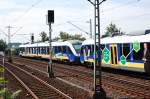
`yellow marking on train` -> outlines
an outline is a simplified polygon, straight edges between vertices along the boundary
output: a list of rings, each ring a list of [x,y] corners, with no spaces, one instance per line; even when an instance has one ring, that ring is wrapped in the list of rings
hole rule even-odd
[[[144,64],[142,63],[129,62],[128,62],[124,65],[121,64],[123,63],[119,62],[120,63],[115,66],[123,66],[134,68],[142,68],[143,69],[144,68]]]
[[[56,58],[61,59],[68,59],[68,57],[66,56],[56,56]]]

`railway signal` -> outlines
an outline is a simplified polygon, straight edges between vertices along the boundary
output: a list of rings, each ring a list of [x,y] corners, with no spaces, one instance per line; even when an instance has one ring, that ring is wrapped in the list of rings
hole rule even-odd
[[[94,12],[95,16],[95,28],[94,43],[94,93],[93,98],[96,99],[104,99],[106,98],[106,94],[103,88],[102,89],[101,76],[102,78],[101,71],[101,52],[100,48],[101,50],[100,35],[100,12],[99,5],[103,3],[103,2],[107,0],[102,0],[100,3],[100,0],[95,0],[93,3],[91,0],[87,0],[94,6],[95,10],[94,9],[95,13]],[[96,52],[96,50],[98,46],[98,50]],[[98,55],[98,60],[97,58]]]

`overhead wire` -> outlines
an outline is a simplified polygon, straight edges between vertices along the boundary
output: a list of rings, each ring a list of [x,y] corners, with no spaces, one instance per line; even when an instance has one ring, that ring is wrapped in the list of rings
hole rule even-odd
[[[36,2],[29,7],[29,8],[25,10],[23,14],[17,17],[13,20],[13,22],[17,22],[21,20],[31,9],[32,11],[32,7],[33,8],[37,5],[42,1],[44,0],[37,0],[37,2]],[[16,35],[18,31],[19,32],[24,26],[20,27],[16,32],[14,32],[12,36]]]
[[[25,10],[23,14],[14,19],[13,22],[19,22],[17,21],[21,20],[21,18],[22,18],[33,8],[37,5],[42,1],[44,0],[37,0],[37,2],[36,2],[29,7],[29,8]]]
[[[141,0],[137,0],[133,1],[127,2],[126,3],[118,5],[119,6],[112,7],[107,9],[103,9],[105,10],[100,12],[102,13],[108,12],[118,9],[123,8],[123,7],[131,5],[139,2]]]

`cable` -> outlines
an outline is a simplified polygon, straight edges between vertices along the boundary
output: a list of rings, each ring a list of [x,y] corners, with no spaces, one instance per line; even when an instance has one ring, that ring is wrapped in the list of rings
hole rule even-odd
[[[7,33],[5,33],[1,28],[0,31],[6,36],[8,36]]]
[[[11,36],[17,35],[15,34],[23,28],[24,27],[20,27],[19,29],[14,32]]]
[[[128,19],[137,18],[150,15],[150,13],[144,13],[144,14],[132,16],[128,17],[122,18],[115,20],[111,20],[114,21],[125,21]],[[125,19],[126,19],[126,20],[122,20]]]
[[[37,2],[35,2],[35,3],[31,5],[32,6],[27,9],[27,11],[26,9],[24,13],[13,20],[13,22],[17,22],[18,21],[22,18],[34,7],[39,4],[42,0],[37,0]]]
[[[137,2],[134,1],[128,2],[124,4],[122,4],[118,6],[107,9],[103,9],[105,10],[100,13],[103,13],[107,12],[117,9],[124,7],[128,5],[131,5],[139,2],[141,0],[136,0]]]
[[[70,22],[70,21],[66,22],[68,23],[75,27],[81,31],[87,34],[91,34],[87,32],[82,29],[76,25]]]

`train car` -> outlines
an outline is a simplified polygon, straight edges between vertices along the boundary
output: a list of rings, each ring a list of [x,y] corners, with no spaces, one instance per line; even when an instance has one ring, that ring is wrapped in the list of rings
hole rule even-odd
[[[79,58],[80,50],[82,42],[78,40],[69,40],[69,41],[53,42],[52,43],[52,50],[53,48],[52,53],[53,55],[52,56],[53,60],[67,61],[72,62],[79,61]],[[47,42],[42,42],[44,43],[40,43],[28,44],[20,45],[20,54],[18,55],[26,57],[41,58],[49,59],[49,43]]]
[[[100,48],[102,55],[101,53],[102,63],[103,65],[101,66],[108,67],[117,68],[121,69],[125,69],[135,71],[145,72],[150,73],[150,64],[149,66],[144,64],[144,50],[147,48],[143,47],[147,44],[149,45],[150,41],[150,34],[147,34],[143,35],[131,36],[127,35],[111,37],[102,38],[101,41],[101,50]],[[80,59],[81,63],[93,63],[94,61],[94,40],[90,39],[89,40],[85,40],[82,44],[80,56]],[[148,49],[149,50],[150,50],[149,46]]]

